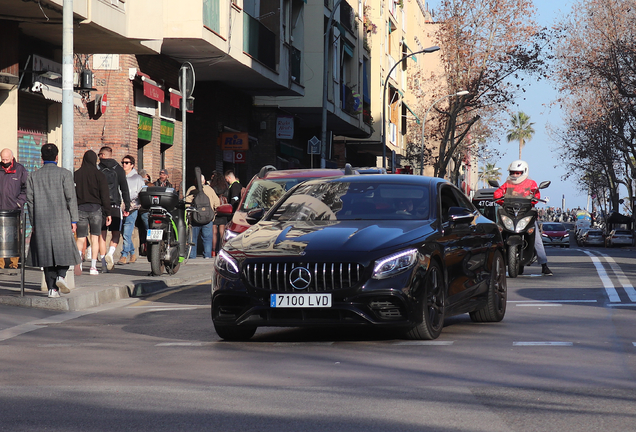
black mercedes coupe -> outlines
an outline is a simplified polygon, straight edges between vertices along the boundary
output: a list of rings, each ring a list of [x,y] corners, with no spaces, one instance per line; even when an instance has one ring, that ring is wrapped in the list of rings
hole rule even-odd
[[[285,327],[363,325],[395,328],[411,339],[435,339],[441,334],[445,317],[466,313],[476,322],[497,322],[502,320],[506,311],[507,289],[502,237],[495,223],[480,214],[470,201],[460,190],[443,179],[408,175],[368,175],[325,178],[302,183],[293,188],[266,213],[256,208],[248,213],[248,220],[254,225],[242,234],[227,242],[215,260],[211,286],[212,296],[211,315],[217,335],[226,340],[248,340],[260,325]]]

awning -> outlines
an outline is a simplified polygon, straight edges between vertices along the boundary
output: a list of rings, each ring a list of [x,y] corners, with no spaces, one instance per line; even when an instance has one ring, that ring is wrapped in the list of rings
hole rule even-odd
[[[403,45],[405,49],[411,53],[413,53],[413,52],[407,45],[403,40]],[[417,59],[415,55],[413,55],[409,58],[415,62],[417,62]],[[407,53],[406,55],[408,55]]]
[[[398,92],[401,98],[404,98],[404,95],[402,91],[391,84],[389,82],[389,87],[396,91],[397,92]]]
[[[415,117],[417,124],[420,124],[421,122],[419,118],[411,108],[404,102],[403,103],[404,107],[409,111],[410,111],[413,116]]]
[[[54,86],[50,86],[43,83],[40,88],[41,93],[46,99],[55,101],[61,103],[63,98],[62,93],[62,89]],[[76,92],[73,92],[73,102],[75,107],[83,108],[82,96]]]
[[[143,83],[143,88],[145,96],[151,99],[159,102],[164,103],[165,99],[165,93],[162,88],[162,86],[157,83],[146,76],[141,75],[141,79]]]

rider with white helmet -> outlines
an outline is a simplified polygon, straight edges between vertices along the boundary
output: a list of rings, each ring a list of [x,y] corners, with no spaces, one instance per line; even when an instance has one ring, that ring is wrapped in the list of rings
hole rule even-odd
[[[536,199],[540,199],[540,193],[536,182],[528,178],[529,168],[527,163],[522,160],[515,160],[508,166],[509,176],[506,182],[494,192],[494,199],[501,205],[504,196],[518,196],[523,197],[533,195]],[[538,261],[542,266],[542,274],[549,275],[553,274],[547,265],[547,258],[537,221],[535,221],[535,229],[537,234],[535,237],[535,249]]]

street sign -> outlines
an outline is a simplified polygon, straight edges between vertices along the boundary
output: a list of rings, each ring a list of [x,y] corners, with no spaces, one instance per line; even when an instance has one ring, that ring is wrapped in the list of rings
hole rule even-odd
[[[307,153],[310,154],[320,154],[321,152],[321,145],[320,147],[321,141],[315,136],[308,141],[308,148]]]
[[[194,69],[191,63],[187,62],[182,64],[181,69],[179,75],[178,84],[180,93],[187,99],[192,95],[194,89],[195,83],[195,78]],[[184,70],[185,68],[185,86],[183,80]]]

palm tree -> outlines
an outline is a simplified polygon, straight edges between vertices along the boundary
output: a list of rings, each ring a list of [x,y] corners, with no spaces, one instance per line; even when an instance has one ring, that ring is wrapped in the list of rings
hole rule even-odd
[[[493,180],[499,181],[501,177],[501,173],[500,168],[496,167],[494,163],[487,163],[478,173],[479,178],[485,183],[485,188],[488,183],[488,181]]]
[[[535,132],[533,128],[534,123],[529,122],[530,118],[528,115],[521,111],[519,111],[516,115],[512,115],[510,123],[511,127],[508,131],[507,138],[507,142],[518,141],[519,143],[519,160],[522,156],[522,149],[526,142],[531,140]]]

